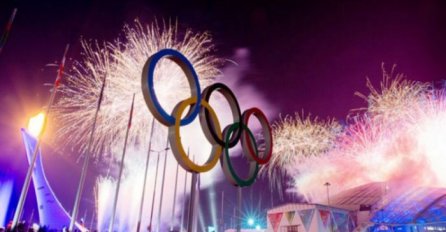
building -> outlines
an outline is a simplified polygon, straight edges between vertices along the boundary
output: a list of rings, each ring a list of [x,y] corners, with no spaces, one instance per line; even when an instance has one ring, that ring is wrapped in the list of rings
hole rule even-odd
[[[241,229],[240,232],[265,232],[265,229]],[[225,230],[225,232],[237,232],[237,230],[235,229],[229,229]]]
[[[309,232],[307,231],[315,232],[327,232],[336,231],[347,232],[352,231],[356,227],[354,223],[355,219],[351,215],[350,211],[344,209],[318,204],[296,203],[290,203],[272,209],[267,212],[267,232]]]
[[[371,183],[347,190],[333,196],[330,201],[330,206],[318,204],[292,203],[276,207],[268,211],[267,219],[268,223],[268,227],[267,231],[276,232],[327,232],[337,231],[342,232],[359,231],[376,232],[380,231],[409,232],[435,232],[446,231],[446,188],[420,187],[397,189],[398,185],[394,185],[393,189],[388,184],[382,183]]]

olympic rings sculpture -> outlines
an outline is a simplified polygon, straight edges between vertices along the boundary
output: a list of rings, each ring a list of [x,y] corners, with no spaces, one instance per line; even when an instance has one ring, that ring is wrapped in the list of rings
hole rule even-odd
[[[261,110],[257,108],[251,108],[241,113],[240,107],[234,93],[225,85],[221,83],[216,83],[207,87],[201,92],[198,76],[189,60],[181,53],[172,49],[163,49],[151,56],[144,65],[141,82],[142,90],[145,101],[154,118],[162,124],[168,127],[169,133],[169,141],[174,155],[179,164],[187,171],[197,173],[206,172],[210,170],[215,166],[219,159],[223,170],[228,180],[235,186],[249,186],[254,182],[259,170],[259,166],[268,163],[272,155],[273,141],[270,125],[267,118]],[[166,58],[176,63],[186,75],[190,87],[191,97],[181,101],[175,106],[171,114],[170,114],[163,109],[154,91],[154,72],[156,65],[162,58]],[[195,163],[190,159],[182,146],[180,132],[180,127],[191,123],[198,115],[200,124],[206,138],[212,146],[211,152],[209,157],[205,163],[201,165]],[[234,122],[222,130],[217,116],[214,110],[209,103],[210,95],[217,90],[228,101]],[[249,173],[246,179],[241,178],[235,171],[230,160],[229,153],[229,149],[235,146],[240,140],[241,142],[243,153],[248,159],[249,163]],[[260,152],[254,135],[247,125],[251,116],[256,117],[259,121],[262,128],[264,140],[264,150]],[[181,118],[187,106],[191,106],[185,117]]]

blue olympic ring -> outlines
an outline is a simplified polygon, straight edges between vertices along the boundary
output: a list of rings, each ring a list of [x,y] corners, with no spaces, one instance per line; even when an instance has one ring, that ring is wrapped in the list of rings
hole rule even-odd
[[[173,61],[178,65],[179,65],[185,74],[191,87],[191,91],[192,97],[196,97],[198,103],[193,105],[185,117],[180,121],[180,125],[184,126],[189,124],[196,118],[200,111],[200,104],[202,97],[198,76],[189,60],[184,55],[177,51],[172,49],[162,49],[149,58],[143,68],[143,76],[147,76],[146,80],[142,79],[143,95],[149,108],[156,118],[163,124],[167,126],[171,126],[175,124],[175,118],[164,110],[157,98],[154,89],[154,72],[156,64],[164,57],[165,57]]]

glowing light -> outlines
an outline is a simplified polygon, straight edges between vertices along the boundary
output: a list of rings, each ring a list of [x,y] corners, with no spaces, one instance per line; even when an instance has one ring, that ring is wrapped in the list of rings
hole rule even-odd
[[[5,205],[8,205],[10,202],[12,196],[13,190],[13,181],[11,180],[3,181],[2,179],[0,182],[0,202],[5,202]],[[1,207],[0,210],[0,225],[6,225],[7,223],[6,218],[7,220],[7,215],[8,207]]]
[[[253,218],[249,218],[248,220],[248,224],[249,226],[253,226],[255,222]]]
[[[256,225],[255,229],[257,230],[261,230],[261,226],[260,225]]]
[[[45,121],[45,114],[42,112],[40,112],[40,113],[33,117],[31,117],[28,123],[28,127],[27,128],[29,133],[36,138],[40,136],[43,130]]]
[[[40,229],[40,225],[36,223],[33,223],[32,226],[33,231],[38,231]]]

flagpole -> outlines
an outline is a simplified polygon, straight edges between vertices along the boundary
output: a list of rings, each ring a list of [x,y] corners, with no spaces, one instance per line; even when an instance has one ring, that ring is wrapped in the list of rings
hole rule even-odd
[[[167,158],[169,147],[168,149],[169,142],[169,138],[167,137],[165,153],[164,162],[163,173],[162,178],[161,191],[159,204],[158,217],[157,230],[155,231],[159,232],[161,220],[161,214],[164,189],[165,179],[165,175],[167,162]]]
[[[60,81],[63,75],[64,67],[67,53],[69,48],[69,44],[67,44],[64,53],[62,60],[59,67],[58,74],[55,81],[53,89],[52,89],[48,105],[47,106],[42,131],[40,135],[36,137],[36,142],[27,172],[23,187],[22,188],[21,193],[16,210],[14,216],[12,224],[12,228],[16,227],[20,219],[23,209],[26,198],[31,180],[38,152],[41,142],[41,138],[45,130],[47,119],[49,115],[51,107],[54,101]]]
[[[0,40],[0,55],[2,51],[4,46],[6,43],[9,36],[10,31],[17,12],[17,8],[14,8],[14,9],[6,26],[6,27],[5,31]]]
[[[183,231],[184,219],[184,215],[186,208],[186,200],[184,200],[184,206],[182,211],[181,220],[180,230]],[[184,186],[183,191],[183,196],[186,196],[187,178],[188,173],[186,170],[185,172]],[[188,149],[188,153],[187,153],[189,157],[189,147]]]
[[[198,206],[199,204],[199,197],[200,191],[199,193],[201,182],[200,174],[198,173],[196,173],[197,181],[195,187],[196,190],[194,202],[194,209],[198,209],[198,212],[202,213],[201,209],[202,208]],[[196,213],[194,213],[193,230],[191,231],[197,231],[197,227],[198,219],[197,221],[198,214]]]
[[[237,227],[236,226],[236,207],[234,207],[233,210],[232,218],[231,223],[231,228]]]
[[[189,205],[188,223],[187,230],[188,232],[192,231],[196,231],[194,229],[195,224],[194,219],[195,221],[195,214],[194,210],[195,206],[195,201],[196,201],[195,197],[197,193],[196,192],[196,187],[198,176],[198,174],[196,173],[192,173],[191,190]]]
[[[238,193],[238,197],[237,204],[238,206],[236,219],[237,221],[237,232],[240,232],[241,230],[241,210],[242,194],[242,189],[239,185],[239,187],[237,187]]]
[[[150,136],[149,143],[148,151],[147,155],[146,162],[144,177],[142,193],[140,206],[138,219],[137,228],[137,232],[141,231],[140,230],[142,215],[144,202],[145,194],[145,190],[146,186],[147,176],[149,165],[151,150],[152,141],[154,129],[154,125],[155,119],[154,117],[152,120]]]
[[[30,226],[32,226],[34,216],[34,212],[35,210],[33,207],[31,214],[31,216],[29,217],[28,226],[28,230]]]
[[[162,151],[157,151],[157,163],[156,167],[155,178],[153,190],[152,199],[151,211],[149,225],[149,232],[153,231],[152,230],[152,224],[153,214],[155,202],[156,190],[158,174],[159,164],[160,152]]]
[[[133,113],[135,94],[133,94],[132,104],[131,106],[130,113],[127,130],[126,131],[124,146],[122,155],[121,160],[120,167],[117,184],[114,199],[113,209],[112,213],[111,220],[109,227],[109,232],[113,232],[114,224],[115,217],[118,199],[119,192],[123,169],[124,168],[124,164],[126,152],[127,143],[129,132],[131,126]]]
[[[170,231],[173,231],[174,221],[175,208],[176,204],[177,186],[178,175],[179,167],[179,163],[177,163],[175,179],[174,195],[173,204],[171,218],[171,222]]]
[[[91,217],[90,226],[89,227],[90,231],[94,231],[93,228],[93,224],[95,216],[95,212],[94,211]]]
[[[84,215],[82,219],[84,220],[82,220],[83,224],[82,224],[85,228],[86,226],[86,219],[88,215],[88,213],[87,215],[88,209],[86,209],[84,213]]]
[[[90,157],[92,152],[91,149],[93,142],[94,134],[96,127],[97,120],[100,109],[101,103],[102,103],[103,95],[106,83],[106,75],[104,75],[101,88],[100,93],[98,100],[91,131],[90,132],[90,136],[89,141],[87,147],[87,152],[85,155],[79,183],[74,204],[70,222],[69,231],[74,231],[74,228],[75,224],[78,214],[80,203],[83,192],[84,184],[85,186],[86,177],[88,170],[89,163]]]
[[[220,228],[219,232],[223,232],[224,230],[224,191],[222,191],[221,196],[221,209],[220,224],[221,222],[220,227]]]

